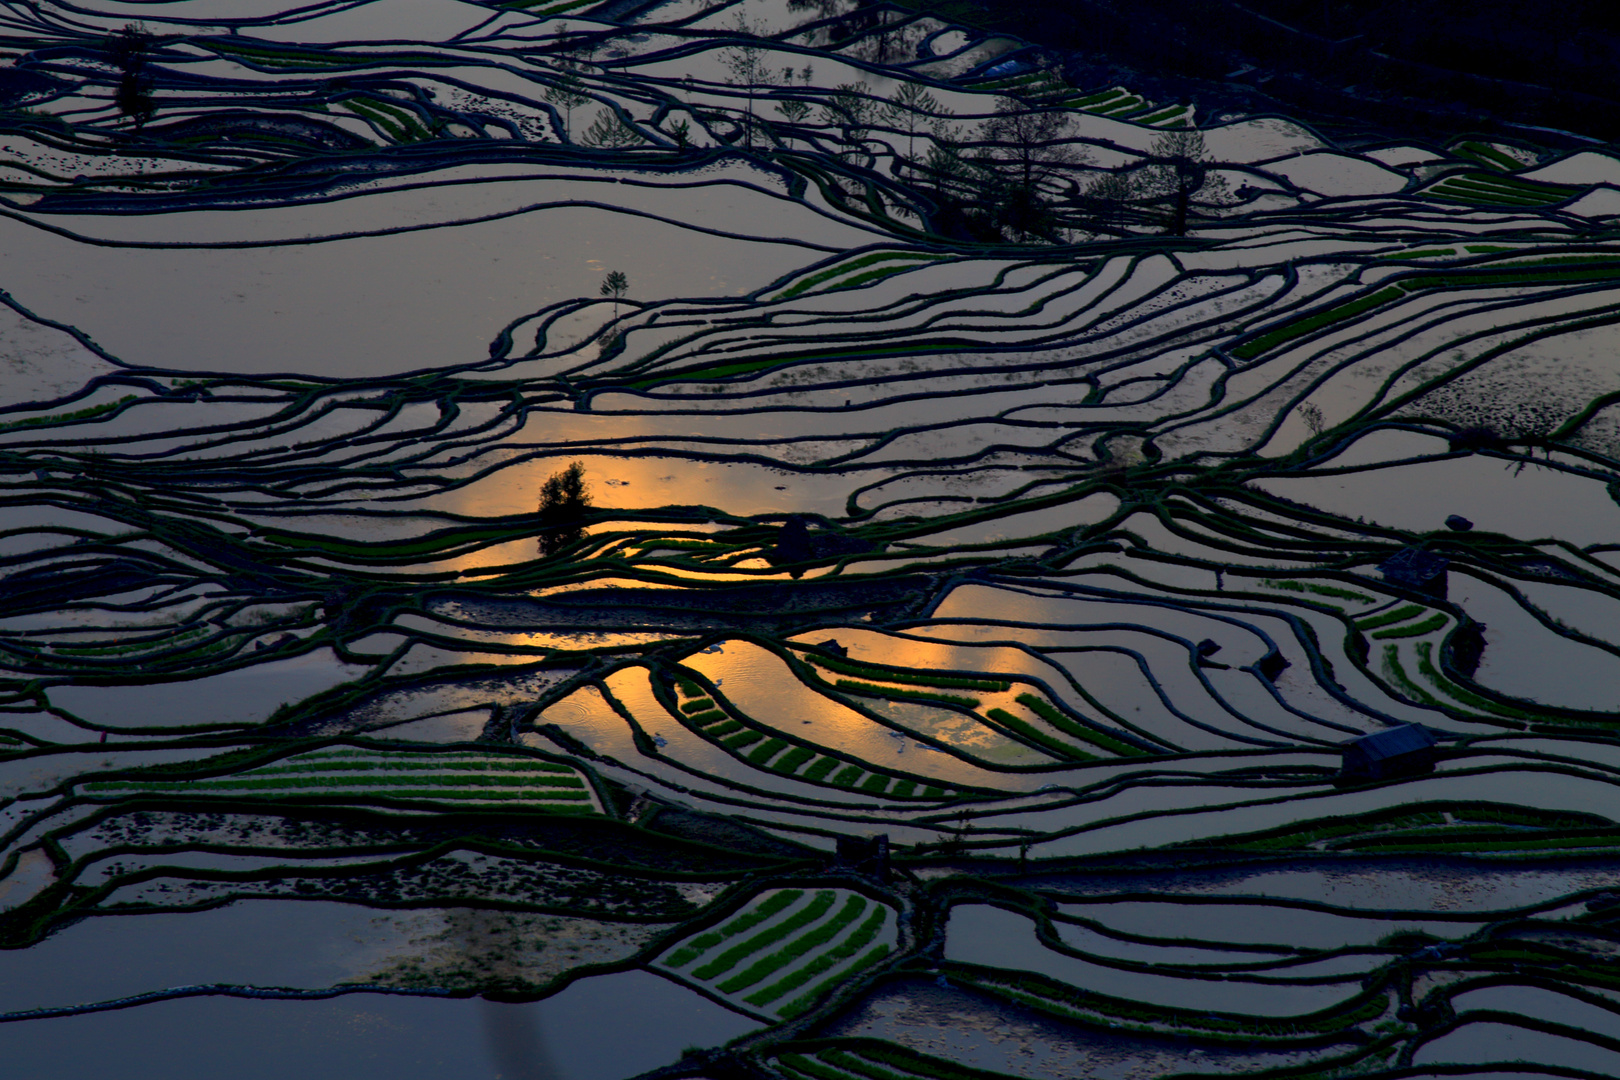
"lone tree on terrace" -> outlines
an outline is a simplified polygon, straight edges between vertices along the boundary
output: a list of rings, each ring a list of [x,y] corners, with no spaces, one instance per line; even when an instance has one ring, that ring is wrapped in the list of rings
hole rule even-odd
[[[627,275],[620,271],[615,270],[608,273],[601,284],[600,291],[601,296],[611,296],[613,300],[614,319],[617,320],[618,306],[620,301],[627,293],[629,285]]]
[[[539,538],[539,548],[542,556],[549,557],[584,538],[584,518],[591,505],[590,493],[584,478],[585,470],[582,462],[576,460],[565,469],[554,474],[546,480],[541,489],[538,510],[542,531]]]

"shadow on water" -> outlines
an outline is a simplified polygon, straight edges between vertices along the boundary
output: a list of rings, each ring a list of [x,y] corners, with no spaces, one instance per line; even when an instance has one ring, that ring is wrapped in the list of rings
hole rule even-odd
[[[496,1069],[499,1080],[559,1080],[560,1074],[548,1051],[537,1015],[532,1008],[484,1000],[479,1005],[480,1020],[489,1048],[489,1056]]]

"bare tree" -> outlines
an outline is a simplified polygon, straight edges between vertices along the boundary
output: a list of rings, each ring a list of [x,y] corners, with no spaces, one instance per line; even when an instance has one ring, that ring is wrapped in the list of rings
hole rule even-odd
[[[592,100],[585,92],[584,84],[573,71],[571,61],[559,60],[557,73],[554,82],[546,87],[545,96],[548,102],[563,108],[564,112],[565,126],[564,138],[571,142],[571,114],[574,109],[588,103]]]
[[[1032,109],[1011,98],[1001,98],[996,114],[983,125],[983,139],[1010,149],[1022,187],[1033,189],[1038,179],[1055,168],[1080,164],[1088,158],[1083,149],[1061,138],[1069,120],[1066,114],[1058,110]]]
[[[743,14],[739,12],[734,29],[738,39],[736,43],[720,51],[719,58],[731,75],[729,82],[746,88],[748,121],[745,130],[745,145],[751,146],[751,137],[754,124],[754,103],[757,85],[768,76],[764,64],[768,56],[768,49],[761,45],[748,43],[741,38],[758,38],[756,31],[750,26]]]
[[[908,140],[906,157],[909,162],[915,157],[915,136],[929,122],[928,118],[936,118],[950,115],[950,111],[942,107],[937,99],[919,84],[912,82],[902,82],[893,96],[884,106],[884,113],[889,123],[906,134]]]
[[[1210,176],[1207,167],[1208,151],[1202,132],[1192,128],[1169,130],[1156,137],[1148,152],[1150,164],[1140,171],[1137,197],[1167,207],[1163,214],[1166,230],[1173,235],[1184,235],[1186,228],[1194,195],[1202,194],[1206,199],[1219,197],[1226,189],[1221,178]]]
[[[863,80],[855,83],[839,84],[823,110],[823,120],[830,125],[839,125],[842,129],[844,141],[858,151],[864,149],[866,135],[874,119],[876,108],[875,102],[869,95],[869,87]]]
[[[605,107],[599,110],[595,121],[582,135],[581,142],[586,146],[610,149],[621,148],[641,141],[638,133],[624,122],[614,109]]]

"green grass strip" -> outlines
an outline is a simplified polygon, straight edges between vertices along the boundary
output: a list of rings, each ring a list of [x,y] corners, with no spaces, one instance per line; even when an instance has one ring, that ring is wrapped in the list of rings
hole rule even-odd
[[[1097,756],[1077,749],[1071,745],[1037,728],[1026,721],[1003,709],[993,708],[988,710],[986,715],[1023,739],[1066,758],[1082,760],[1097,760]]]
[[[715,703],[711,698],[705,697],[694,701],[690,701],[680,705],[680,711],[685,714],[699,713],[715,708]]]
[[[847,765],[834,776],[830,782],[835,786],[853,788],[856,782],[866,770],[856,765]]]
[[[1285,325],[1239,345],[1232,350],[1232,355],[1239,359],[1248,360],[1288,342],[1340,321],[1346,320],[1403,297],[1406,293],[1400,286],[1392,286]]]
[[[932,693],[887,687],[845,679],[837,679],[834,685],[839,689],[896,699],[927,703],[931,702],[955,705],[970,709],[977,708],[980,703],[979,699],[939,693]]]
[[[734,751],[739,751],[765,738],[765,735],[761,732],[749,729],[729,736],[721,740],[722,744],[727,748]]]
[[[800,746],[794,748],[770,765],[771,770],[783,773],[794,773],[803,765],[816,756],[817,752],[814,748]]]
[[[791,905],[803,896],[803,890],[788,889],[776,892],[753,910],[744,912],[735,919],[716,930],[701,935],[679,950],[665,962],[668,967],[677,969],[684,966],[716,945],[733,936],[745,932]]]
[[[717,710],[711,710],[687,716],[686,719],[692,724],[699,727],[705,727],[728,719],[727,713]]]
[[[848,273],[879,262],[905,260],[915,265],[941,260],[950,257],[942,254],[919,252],[891,252],[872,253],[826,269],[797,282],[780,293],[775,299],[782,300],[791,299],[817,286]],[[883,275],[913,268],[911,265],[883,269],[879,274]],[[854,284],[855,279],[840,284],[846,286]]]
[[[1355,624],[1358,629],[1366,631],[1395,623],[1402,622],[1415,617],[1427,609],[1419,605],[1407,604],[1390,611],[1356,620]]]
[[[1078,723],[1069,716],[1034,694],[1026,693],[1019,695],[1015,700],[1038,715],[1058,730],[1070,736],[1090,743],[1120,756],[1149,756],[1150,752]]]
[[[1449,621],[1449,616],[1437,612],[1427,619],[1411,625],[1393,627],[1375,632],[1370,635],[1373,639],[1387,639],[1419,636],[1443,628]]]
[[[991,692],[1007,692],[1012,684],[1006,680],[927,674],[853,662],[837,658],[809,655],[807,659],[814,665],[842,674],[886,682],[933,687]]]
[[[756,765],[763,765],[790,745],[784,740],[772,737],[764,743],[748,753],[747,760]]]
[[[748,968],[717,986],[721,992],[731,994],[753,985],[784,966],[829,942],[865,911],[869,902],[858,894],[851,894],[834,917],[795,939],[779,950],[757,961]]]
[[[521,790],[533,787],[546,788],[581,788],[585,785],[578,778],[536,777],[521,785],[503,777],[455,777],[437,778],[429,776],[381,777],[323,776],[283,776],[263,778],[246,774],[241,777],[204,779],[188,781],[94,781],[85,785],[85,791],[114,791],[126,788],[151,791],[190,790],[348,788],[372,789],[386,795],[390,789],[403,786],[420,787],[424,784],[459,790],[463,789],[490,788]]]
[[[860,789],[875,794],[881,794],[888,788],[890,777],[881,774],[873,773],[859,784]]]
[[[880,904],[853,934],[839,945],[815,958],[808,964],[789,973],[780,980],[744,999],[747,1003],[759,1006],[769,1004],[859,953],[874,940],[886,921],[888,909]]]
[[[1399,663],[1399,645],[1385,645],[1383,665],[1385,675],[1401,689],[1422,703],[1438,707],[1444,707],[1446,703],[1436,698],[1410,679]]]
[[[813,1006],[814,1002],[835,984],[852,979],[863,971],[882,961],[890,951],[890,945],[883,944],[874,947],[846,970],[830,977],[805,994],[777,1010],[778,1015],[786,1019],[791,1019],[803,1013]]]
[[[1262,583],[1269,587],[1296,592],[1310,592],[1331,597],[1369,603],[1374,602],[1374,598],[1346,589],[1290,579],[1264,579]]]
[[[819,890],[811,902],[798,912],[728,949],[706,964],[692,972],[694,978],[709,981],[733,968],[737,963],[822,918],[832,906],[836,895],[833,890]]]
[[[840,760],[829,756],[823,756],[810,765],[802,774],[805,779],[813,781],[819,781],[823,779],[835,768],[841,764]]]

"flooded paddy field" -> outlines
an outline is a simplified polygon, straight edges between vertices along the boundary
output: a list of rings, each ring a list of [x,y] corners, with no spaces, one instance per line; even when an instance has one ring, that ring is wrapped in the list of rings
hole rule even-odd
[[[0,1076],[25,1078],[387,1075],[405,1080],[996,1080],[1004,1078],[1611,1076],[1620,1071],[1620,238],[1620,152],[1566,132],[1416,134],[1260,112],[1081,78],[1064,56],[946,12],[831,0],[671,0],[667,3],[96,0],[0,6]]]

